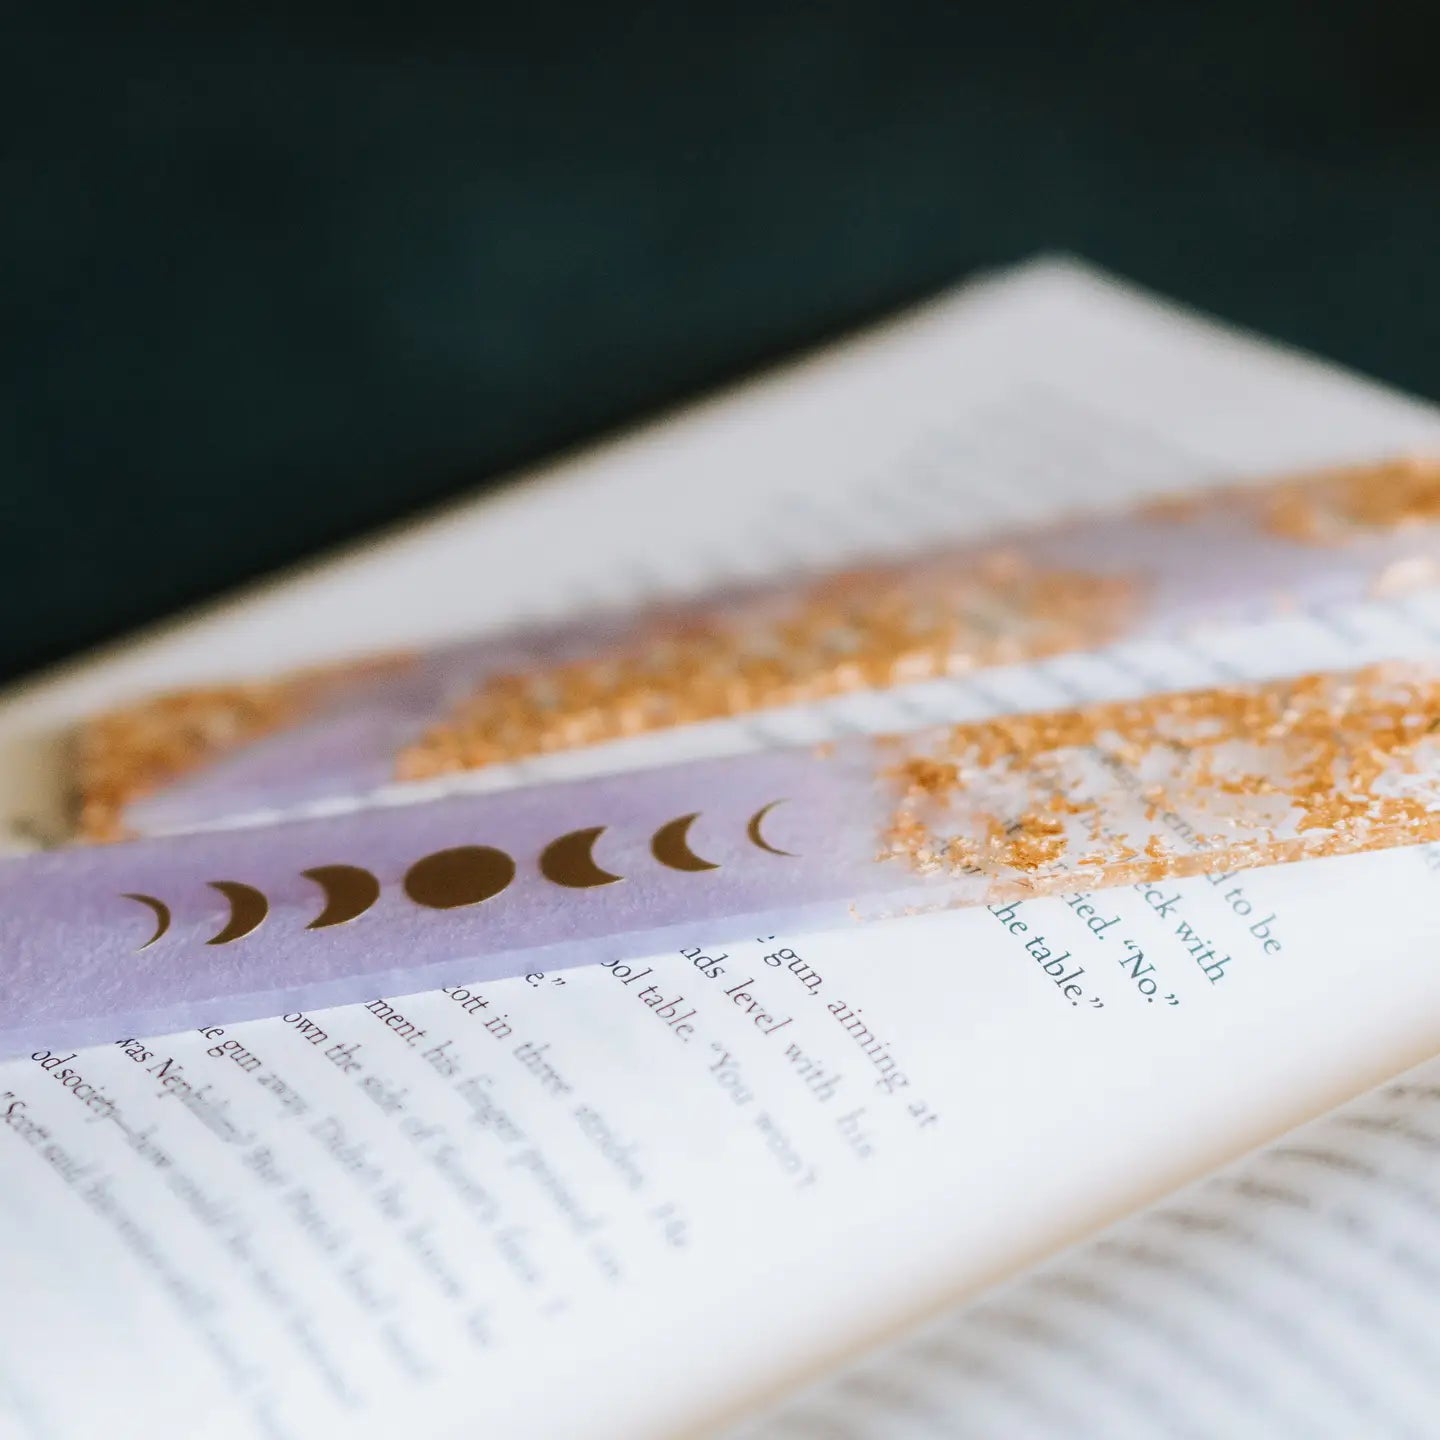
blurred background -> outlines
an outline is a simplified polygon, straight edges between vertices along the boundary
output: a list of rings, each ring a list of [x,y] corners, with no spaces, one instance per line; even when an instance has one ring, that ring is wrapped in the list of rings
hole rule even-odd
[[[437,502],[873,318],[975,271],[1046,249],[1074,250],[1150,286],[1432,397],[1440,396],[1440,103],[1431,6],[1356,0],[1116,0],[1103,6],[681,0],[679,4],[157,4],[48,0],[0,21],[0,94],[8,111],[0,173],[4,474],[0,492],[0,680],[13,677],[326,546]]]

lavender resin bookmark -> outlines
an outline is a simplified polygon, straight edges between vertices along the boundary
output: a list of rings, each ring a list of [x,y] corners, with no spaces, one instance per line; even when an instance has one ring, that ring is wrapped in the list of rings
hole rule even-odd
[[[52,852],[0,864],[0,1054],[89,1043],[390,996],[781,930],[842,926],[858,920],[1440,839],[1440,671],[1392,666],[1003,718],[897,736],[705,761],[575,782],[352,812],[328,818]]]
[[[98,840],[195,829],[239,815],[280,815],[338,799],[355,800],[397,781],[423,780],[688,724],[731,717],[1129,640],[1160,638],[1197,624],[1234,622],[1295,605],[1349,602],[1395,586],[1432,583],[1440,573],[1440,459],[1396,461],[1245,487],[1011,535],[986,543],[631,616],[619,616],[306,675],[174,694],[95,720],[79,736],[80,833]]]

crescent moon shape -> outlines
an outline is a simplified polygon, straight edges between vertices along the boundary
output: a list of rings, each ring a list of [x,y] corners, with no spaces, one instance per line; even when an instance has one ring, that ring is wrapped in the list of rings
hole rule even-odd
[[[257,928],[268,914],[269,904],[262,892],[252,886],[236,881],[211,881],[210,886],[226,897],[231,907],[231,917],[223,929],[206,943],[210,945],[223,945],[245,937]]]
[[[692,852],[688,842],[688,829],[698,817],[699,811],[670,820],[656,831],[651,844],[652,853],[660,863],[672,869],[688,872],[700,872],[713,870],[719,867],[717,863],[708,861]]]
[[[317,866],[301,873],[320,886],[325,895],[325,906],[320,915],[309,923],[306,929],[315,930],[351,922],[372,907],[380,895],[380,883],[372,873],[360,867],[344,864]]]
[[[171,911],[165,903],[150,895],[138,893],[127,893],[122,897],[136,901],[152,910],[157,922],[157,927],[151,936],[138,950],[149,948],[167,932],[171,922]]]
[[[539,867],[545,878],[558,885],[570,888],[589,888],[614,883],[625,878],[604,870],[594,860],[592,846],[607,827],[597,826],[566,833],[549,843],[540,856]]]
[[[784,850],[767,842],[761,832],[761,825],[768,813],[780,804],[784,802],[782,798],[765,805],[752,816],[747,826],[747,835],[751,842],[758,847],[772,854],[789,858],[798,858],[795,853]]]

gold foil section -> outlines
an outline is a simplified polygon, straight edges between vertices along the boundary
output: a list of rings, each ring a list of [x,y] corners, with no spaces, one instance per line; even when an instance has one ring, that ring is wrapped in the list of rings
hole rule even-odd
[[[1440,522],[1440,457],[1402,456],[1376,464],[1331,471],[1286,482],[1261,492],[1265,528],[1285,538],[1320,545],[1341,545],[1360,532],[1390,532]]]
[[[124,812],[133,801],[157,791],[227,754],[302,720],[340,693],[348,683],[408,663],[407,657],[392,655],[301,671],[273,680],[200,687],[156,695],[137,704],[91,716],[77,731],[74,746],[74,774],[78,800],[76,826],[79,837],[93,842],[125,839]]]
[[[630,634],[585,658],[491,675],[394,757],[397,780],[421,780],[698,723],[747,715],[1096,647],[1120,638],[1147,601],[1143,580],[1044,566],[1016,551],[931,555],[910,562],[868,566],[661,616],[640,616]],[[76,748],[79,835],[91,840],[123,839],[126,807],[226,754],[310,717],[354,680],[405,662],[403,657],[384,657],[260,682],[213,686],[173,693],[96,717],[81,728]],[[1256,486],[1236,486],[1154,502],[1135,513],[1143,521],[1180,526],[1223,511],[1248,529],[1307,544],[1339,546],[1362,537],[1440,523],[1440,457],[1403,457]],[[1372,591],[1386,594],[1437,581],[1437,566],[1427,555],[1399,556],[1372,577]],[[1030,841],[1039,856],[1053,840],[1036,824]]]
[[[1002,883],[999,893],[1042,893],[1081,871],[1113,884],[1430,841],[1440,838],[1440,682],[1436,673],[1394,663],[1336,675],[1319,674],[976,722],[955,727],[928,753],[909,756],[886,768],[899,796],[881,851],[924,872],[945,869],[986,872]]]
[[[1105,643],[1120,633],[1133,605],[1132,586],[1114,578],[1040,569],[1016,556],[996,553],[966,566],[929,557],[910,566],[876,567],[825,577],[783,597],[767,596],[681,624],[650,623],[632,640],[588,660],[489,677],[443,721],[399,754],[397,778],[413,780],[780,707],[813,703],[855,691],[882,689]]]

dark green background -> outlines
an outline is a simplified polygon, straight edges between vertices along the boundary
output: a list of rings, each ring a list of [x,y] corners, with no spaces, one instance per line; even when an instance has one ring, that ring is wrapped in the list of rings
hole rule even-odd
[[[1440,392],[1440,77],[1425,4],[1223,3],[997,6],[922,3],[575,5],[43,4],[4,19],[3,430],[0,675],[13,675],[490,477],[923,294],[978,267],[1061,246],[1184,298],[1433,396]]]

